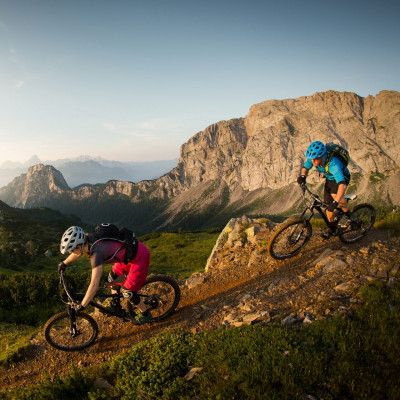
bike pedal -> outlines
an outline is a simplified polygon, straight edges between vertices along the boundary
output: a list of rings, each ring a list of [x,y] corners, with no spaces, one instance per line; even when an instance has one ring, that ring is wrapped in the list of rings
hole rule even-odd
[[[321,235],[320,235],[322,239],[327,240],[331,239],[334,235],[332,232],[328,231],[326,232],[321,233]]]

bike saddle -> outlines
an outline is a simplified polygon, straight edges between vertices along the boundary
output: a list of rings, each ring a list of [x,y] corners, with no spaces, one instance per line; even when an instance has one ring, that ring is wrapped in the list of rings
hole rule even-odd
[[[358,197],[357,194],[353,193],[349,194],[347,194],[343,196],[345,199],[352,200],[356,199]]]
[[[125,275],[121,275],[116,278],[116,279],[111,282],[107,282],[104,286],[104,288],[110,287],[114,285],[122,286],[126,280],[127,278],[127,276]]]

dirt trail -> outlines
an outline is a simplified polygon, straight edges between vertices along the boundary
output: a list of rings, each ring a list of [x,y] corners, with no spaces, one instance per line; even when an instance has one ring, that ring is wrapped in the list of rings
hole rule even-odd
[[[32,348],[23,360],[8,368],[0,368],[0,388],[4,390],[31,385],[43,378],[44,371],[51,376],[56,374],[62,376],[68,373],[73,365],[80,368],[101,364],[134,344],[158,334],[168,328],[181,328],[194,332],[219,328],[228,324],[227,321],[235,319],[241,321],[246,313],[265,311],[270,318],[281,318],[292,313],[310,313],[315,319],[322,315],[337,312],[357,302],[356,290],[345,293],[338,293],[338,285],[353,283],[355,288],[369,280],[377,278],[388,280],[400,263],[398,252],[400,240],[380,231],[372,231],[368,237],[353,245],[344,245],[337,238],[325,243],[316,236],[300,255],[285,261],[275,261],[268,255],[264,246],[250,244],[241,248],[228,251],[224,254],[221,267],[202,274],[195,274],[204,278],[204,282],[190,289],[182,282],[182,295],[181,302],[176,312],[165,321],[140,327],[101,315],[96,315],[100,333],[96,343],[84,351],[67,353],[53,349],[44,340],[44,335],[40,334],[32,340]],[[316,260],[328,246],[334,252],[343,251],[342,259],[346,259],[347,268],[329,273],[323,273],[316,265]],[[371,273],[371,266],[375,263],[378,267]],[[386,275],[380,271],[387,271]]]

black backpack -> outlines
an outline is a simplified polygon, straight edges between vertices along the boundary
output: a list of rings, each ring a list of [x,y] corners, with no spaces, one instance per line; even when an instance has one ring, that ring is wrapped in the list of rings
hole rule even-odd
[[[96,239],[115,239],[119,240],[123,237],[121,236],[119,228],[115,225],[111,223],[101,223],[95,227],[93,235]]]
[[[348,151],[344,148],[341,146],[334,143],[327,143],[326,145],[327,153],[327,157],[325,165],[325,169],[328,174],[329,172],[329,165],[331,161],[333,156],[335,156],[339,158],[343,163],[345,167],[347,167],[350,161],[350,155]]]
[[[119,241],[123,243],[126,249],[125,256],[123,261],[125,265],[126,264],[135,258],[137,254],[138,245],[138,241],[135,236],[134,232],[124,227],[120,229],[115,225],[111,223],[101,223],[95,227],[93,235],[93,241],[92,246],[97,243],[101,240],[114,240]]]

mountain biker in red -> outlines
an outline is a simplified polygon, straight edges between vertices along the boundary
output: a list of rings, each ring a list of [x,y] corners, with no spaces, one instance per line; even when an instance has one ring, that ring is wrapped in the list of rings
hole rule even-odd
[[[150,321],[152,318],[151,314],[139,296],[136,292],[140,289],[146,280],[149,269],[150,259],[150,255],[146,246],[139,241],[136,255],[133,259],[126,263],[124,263],[126,248],[125,244],[120,241],[107,238],[99,240],[92,235],[85,233],[81,227],[73,226],[66,230],[61,239],[60,250],[62,254],[71,253],[68,257],[58,265],[58,272],[65,271],[68,265],[77,259],[83,254],[90,259],[92,270],[91,281],[82,302],[75,307],[78,312],[82,310],[88,305],[95,295],[99,287],[100,280],[102,273],[102,265],[107,264],[114,263],[107,280],[112,283],[119,275],[125,274],[127,278],[122,287],[122,291],[123,297],[127,299],[139,309],[140,313],[137,314],[133,322],[140,325]],[[126,311],[122,309],[118,298],[112,300],[110,310],[124,316]],[[114,285],[111,292],[116,293],[120,290],[120,286]]]
[[[336,156],[332,156],[327,170],[326,171],[327,153],[327,148],[321,141],[315,141],[309,146],[305,155],[307,159],[302,168],[300,175],[297,180],[298,184],[301,185],[305,183],[308,172],[313,166],[317,168],[320,174],[324,175],[326,178],[324,190],[324,201],[328,206],[326,212],[332,230],[336,231],[336,225],[333,219],[333,213],[336,208],[340,207],[348,218],[350,218],[350,213],[348,208],[347,201],[344,197],[347,188],[350,181],[350,173],[346,165]],[[323,238],[327,239],[333,234],[329,229],[321,235]]]

